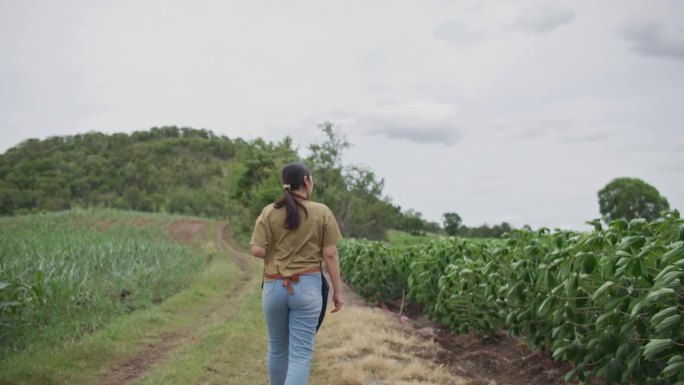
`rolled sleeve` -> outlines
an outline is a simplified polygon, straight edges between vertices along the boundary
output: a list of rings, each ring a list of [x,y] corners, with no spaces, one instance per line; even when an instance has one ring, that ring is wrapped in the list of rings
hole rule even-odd
[[[339,229],[339,227],[334,216],[332,212],[328,208],[325,218],[323,228],[323,234],[322,247],[331,246],[335,245],[342,239],[342,235]]]
[[[254,245],[262,247],[267,249],[269,242],[269,236],[268,225],[263,215],[259,215],[256,221],[253,233],[251,238],[250,245]]]

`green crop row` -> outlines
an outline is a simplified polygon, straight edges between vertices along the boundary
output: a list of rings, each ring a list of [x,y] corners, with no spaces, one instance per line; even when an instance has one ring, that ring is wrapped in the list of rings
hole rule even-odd
[[[173,217],[147,214],[136,214],[110,210],[89,210],[0,218],[0,357],[14,351],[22,350],[34,340],[45,340],[57,335],[61,338],[72,338],[100,327],[117,315],[159,302],[181,288],[202,265],[202,258],[187,246],[171,241],[165,231],[166,225]]]
[[[370,300],[396,298],[404,291],[411,300],[421,305],[431,318],[449,327],[455,333],[489,334],[504,330],[523,337],[536,349],[552,352],[554,359],[567,361],[574,366],[566,377],[584,380],[591,377],[602,377],[607,384],[684,384],[684,285],[684,221],[676,210],[655,221],[615,221],[605,228],[597,221],[593,221],[594,231],[587,233],[542,229],[537,232],[517,230],[507,235],[503,241],[477,242],[461,239],[442,239],[423,245],[393,248],[377,242],[355,240],[347,241],[340,247],[342,273],[360,294]]]

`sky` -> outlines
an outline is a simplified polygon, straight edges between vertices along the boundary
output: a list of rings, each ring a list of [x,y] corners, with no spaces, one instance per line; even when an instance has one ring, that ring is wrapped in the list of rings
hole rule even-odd
[[[43,138],[89,132],[130,132],[165,125],[200,127],[231,138],[279,140],[291,136],[304,156],[309,144],[325,140],[317,125],[331,120],[353,146],[344,154],[344,163],[368,167],[385,180],[385,194],[404,209],[418,210],[426,219],[441,223],[444,212],[457,212],[469,227],[506,221],[515,226],[586,229],[585,221],[600,217],[597,192],[615,177],[637,177],[656,187],[675,209],[684,207],[684,1],[585,0],[567,1],[516,0],[238,1],[101,0],[73,1],[0,0],[0,154],[29,138]]]

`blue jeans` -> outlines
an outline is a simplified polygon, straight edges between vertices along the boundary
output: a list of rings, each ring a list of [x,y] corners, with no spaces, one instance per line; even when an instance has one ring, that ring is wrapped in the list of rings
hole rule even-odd
[[[298,283],[291,282],[295,294],[290,295],[287,288],[282,285],[283,281],[279,279],[264,282],[262,297],[262,306],[267,324],[269,345],[268,352],[268,369],[270,381],[270,385],[307,385],[314,348],[314,339],[317,325],[322,306],[322,296],[321,292],[322,278],[320,274],[301,275]]]

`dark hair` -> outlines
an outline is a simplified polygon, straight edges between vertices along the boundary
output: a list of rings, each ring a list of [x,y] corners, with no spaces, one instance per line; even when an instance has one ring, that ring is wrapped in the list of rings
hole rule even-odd
[[[296,191],[303,185],[305,176],[311,176],[311,172],[307,166],[300,162],[293,162],[284,166],[282,170],[283,194],[279,200],[274,203],[274,208],[280,208],[284,206],[286,210],[286,217],[284,227],[291,230],[297,229],[300,223],[299,208],[301,207],[308,217],[308,212],[306,208],[300,201],[292,191]]]

